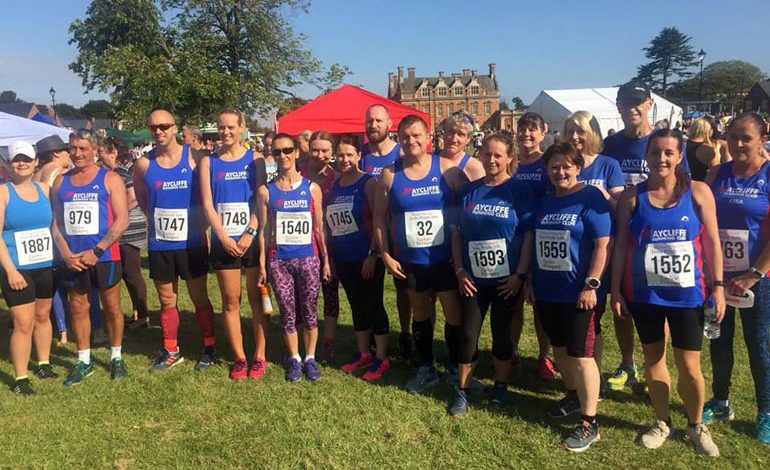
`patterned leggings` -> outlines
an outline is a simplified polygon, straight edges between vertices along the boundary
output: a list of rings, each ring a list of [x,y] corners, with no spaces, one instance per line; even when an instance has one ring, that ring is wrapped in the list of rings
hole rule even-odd
[[[296,325],[298,321],[308,329],[317,329],[317,307],[320,284],[320,261],[316,256],[303,258],[287,259],[270,258],[268,262],[270,282],[274,290],[279,309],[283,333],[288,334],[296,332]]]

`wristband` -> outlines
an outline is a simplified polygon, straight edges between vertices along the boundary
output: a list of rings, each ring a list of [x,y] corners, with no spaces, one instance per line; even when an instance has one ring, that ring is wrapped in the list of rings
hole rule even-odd
[[[716,280],[712,282],[712,287],[724,287],[725,285],[724,281],[720,280]]]
[[[763,279],[766,277],[766,273],[759,270],[756,267],[752,266],[749,271],[758,276],[759,276],[759,279]]]
[[[244,231],[245,234],[249,234],[255,237],[258,235],[258,231],[255,229],[249,226],[247,226]]]
[[[375,257],[379,256],[379,252],[376,250],[370,249],[367,254],[368,257]]]
[[[105,250],[97,246],[95,246],[92,250],[96,257],[98,258],[102,256],[104,254]]]

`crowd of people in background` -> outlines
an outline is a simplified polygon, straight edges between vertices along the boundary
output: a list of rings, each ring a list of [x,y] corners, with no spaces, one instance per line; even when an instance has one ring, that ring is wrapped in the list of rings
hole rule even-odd
[[[110,349],[109,376],[118,381],[129,376],[122,354],[123,330],[138,330],[150,324],[146,284],[140,269],[144,249],[160,306],[162,348],[147,370],[162,374],[182,363],[177,282],[185,280],[200,332],[201,350],[194,368],[202,372],[219,362],[214,311],[219,311],[231,354],[229,379],[261,379],[268,369],[269,287],[275,292],[285,353],[282,361],[286,382],[321,380],[322,364],[335,365],[340,284],[351,308],[356,353],[340,362],[341,370],[375,383],[387,376],[396,355],[417,367],[404,389],[422,394],[442,379],[433,349],[437,301],[441,303],[447,356],[443,378],[456,389],[447,414],[460,419],[484,396],[495,409],[510,405],[509,370],[521,366],[520,340],[526,319],[524,303],[531,303],[538,348],[537,375],[545,381],[561,376],[567,393],[546,410],[552,420],[578,414],[576,426],[561,441],[566,450],[583,452],[599,439],[599,402],[611,390],[644,385],[655,416],[638,441],[646,448],[662,447],[673,431],[666,350],[670,341],[678,373],[677,390],[685,405],[685,434],[698,452],[715,458],[720,453],[706,424],[735,417],[729,397],[736,309],[740,310],[757,404],[756,437],[770,445],[770,163],[766,149],[768,123],[751,111],[727,119],[702,117],[673,125],[649,122],[652,97],[646,85],[633,81],[620,87],[616,103],[625,128],[604,134],[592,113],[578,110],[555,131],[535,112],[521,114],[515,132],[478,132],[472,117],[460,111],[447,118],[435,136],[420,117],[409,114],[398,123],[395,139],[387,106],[369,106],[361,135],[334,136],[319,128],[296,136],[269,131],[257,141],[246,140],[246,118],[237,108],[226,108],[217,115],[218,140],[204,139],[196,125],[179,126],[171,112],[158,108],[147,118],[154,145],[132,150],[121,140],[78,129],[66,143],[56,136],[11,144],[6,161],[10,178],[0,186],[0,286],[13,322],[10,352],[15,376],[12,391],[25,395],[34,394],[28,370],[33,344],[37,361],[32,373],[42,380],[59,377],[50,362],[54,322],[61,342],[76,341],[77,357],[63,384],[78,385],[95,372],[91,352],[92,330],[102,322]],[[492,335],[493,381],[487,391],[475,377],[480,333],[488,312]],[[622,361],[603,377],[602,353],[608,340],[600,321],[608,304]],[[391,323],[383,296],[386,273],[394,280],[399,337],[395,354],[389,351]],[[704,326],[710,340],[713,381],[708,402],[701,366]],[[244,344],[240,307],[243,277],[252,321],[254,344]],[[215,274],[222,303],[213,304],[206,285],[210,269]],[[132,312],[126,317],[120,307],[121,279],[129,292]],[[633,356],[636,337],[641,342],[644,374]],[[319,332],[318,297],[323,296],[323,333]]]

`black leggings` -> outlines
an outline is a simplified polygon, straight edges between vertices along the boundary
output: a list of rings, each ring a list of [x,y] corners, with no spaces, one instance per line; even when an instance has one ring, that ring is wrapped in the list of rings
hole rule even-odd
[[[345,291],[351,308],[355,332],[371,331],[376,335],[384,335],[389,333],[388,317],[383,302],[384,264],[378,259],[376,263],[374,273],[371,279],[365,280],[361,275],[363,260],[353,261],[347,261],[335,260],[336,274],[342,284]]]
[[[498,295],[497,286],[476,284],[477,292],[473,297],[462,295],[462,334],[459,350],[459,363],[464,364],[475,362],[477,357],[478,340],[487,310],[491,307],[491,327],[493,343],[492,351],[495,358],[502,361],[511,359],[513,352],[511,333],[511,325],[513,313],[522,289],[517,294],[506,299]]]
[[[139,248],[129,244],[121,244],[119,247],[124,281],[128,290],[132,303],[133,307],[137,312],[140,319],[148,317],[147,296],[147,289],[146,284],[141,274],[141,258]]]

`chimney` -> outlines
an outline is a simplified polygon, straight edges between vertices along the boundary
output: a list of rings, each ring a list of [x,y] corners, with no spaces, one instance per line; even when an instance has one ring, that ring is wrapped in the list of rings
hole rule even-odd
[[[400,82],[403,77],[403,71],[404,67],[403,66],[399,66],[397,67],[398,71],[398,76]]]
[[[474,69],[471,71],[471,75],[474,77],[476,77],[478,73],[478,70]]]
[[[444,71],[439,71],[438,74],[439,77],[442,78],[444,77]]]
[[[415,77],[415,67],[409,67],[407,68],[408,74],[408,78],[410,79],[414,79]]]
[[[496,64],[494,63],[490,63],[489,66],[489,74],[492,79],[496,78],[495,77],[496,68]]]
[[[463,77],[467,77],[470,76],[470,69],[463,69],[462,74]]]

